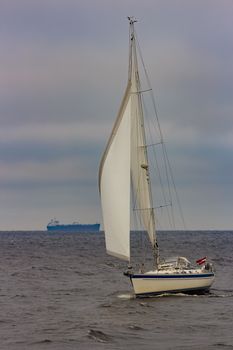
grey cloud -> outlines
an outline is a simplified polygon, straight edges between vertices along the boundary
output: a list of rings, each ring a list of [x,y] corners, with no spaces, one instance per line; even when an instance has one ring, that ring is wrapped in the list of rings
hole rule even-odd
[[[94,1],[54,0],[49,1],[12,0],[3,2],[0,15],[1,30],[0,107],[0,170],[1,196],[0,210],[2,227],[7,227],[14,221],[25,228],[25,213],[31,217],[29,225],[34,227],[47,220],[47,216],[60,215],[69,219],[77,211],[86,219],[100,214],[98,198],[97,177],[99,160],[119,107],[127,79],[128,40],[126,16],[131,15],[138,17],[137,30],[146,63],[156,95],[160,119],[181,195],[185,200],[188,219],[192,227],[208,227],[210,217],[213,227],[224,228],[231,222],[231,215],[225,216],[225,208],[233,204],[226,189],[231,183],[232,167],[231,163],[233,126],[232,117],[233,66],[232,25],[233,5],[228,1],[197,0],[149,1],[130,0],[122,1],[104,0]],[[199,202],[203,192],[205,196],[201,212],[195,202]],[[217,209],[217,200],[223,204],[217,216]],[[207,209],[208,197],[212,199]]]

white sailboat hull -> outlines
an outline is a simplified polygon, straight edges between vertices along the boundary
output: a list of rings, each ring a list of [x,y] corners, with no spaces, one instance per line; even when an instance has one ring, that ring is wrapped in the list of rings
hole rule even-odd
[[[203,293],[208,291],[214,280],[214,272],[209,273],[185,274],[173,274],[175,273],[162,274],[155,271],[154,273],[140,274],[132,274],[130,277],[134,290],[136,296],[145,296],[156,295],[166,293]]]

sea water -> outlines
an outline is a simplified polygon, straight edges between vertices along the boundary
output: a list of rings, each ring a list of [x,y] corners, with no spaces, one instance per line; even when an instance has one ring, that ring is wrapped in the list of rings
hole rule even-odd
[[[192,232],[161,232],[158,236],[161,254],[166,257],[178,255],[187,257],[193,261],[206,255],[213,262],[216,272],[216,279],[209,294],[200,296],[172,295],[164,295],[152,298],[136,299],[133,294],[129,279],[122,274],[126,267],[126,263],[106,255],[105,250],[103,233],[66,233],[30,232],[0,232],[0,350],[40,350],[45,349],[56,350],[77,349],[88,350],[135,349],[208,350],[233,349],[233,272],[233,232]],[[131,237],[134,251],[139,250],[142,238],[135,232]]]

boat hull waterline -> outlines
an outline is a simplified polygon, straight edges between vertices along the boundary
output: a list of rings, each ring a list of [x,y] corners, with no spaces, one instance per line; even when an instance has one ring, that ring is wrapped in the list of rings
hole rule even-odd
[[[190,274],[160,274],[155,272],[154,274],[135,274],[129,275],[136,296],[150,296],[162,294],[167,293],[179,293],[192,294],[196,293],[198,294],[207,292],[214,281],[214,273]]]

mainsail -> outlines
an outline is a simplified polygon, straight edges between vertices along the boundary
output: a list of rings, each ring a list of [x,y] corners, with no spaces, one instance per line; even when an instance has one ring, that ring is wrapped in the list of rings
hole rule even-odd
[[[101,198],[106,245],[107,253],[123,259],[130,260],[130,205],[132,197],[132,209],[136,211],[139,218],[141,227],[148,232],[149,238],[154,248],[156,242],[155,235],[155,224],[151,193],[147,152],[145,139],[145,135],[138,68],[134,28],[134,20],[130,19],[130,44],[129,67],[129,76],[127,88],[112,132],[100,164],[99,183]]]
[[[131,31],[130,69],[129,74],[130,74],[132,102],[131,137],[131,178],[133,205],[133,210],[137,211],[137,217],[139,217],[140,222],[140,226],[146,230],[153,247],[155,243],[155,225],[150,183],[149,168],[146,144],[144,122],[141,95],[141,89],[138,68],[135,37],[133,24],[132,22],[130,27]]]

